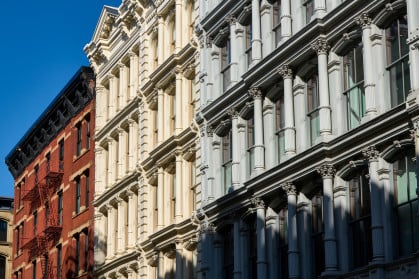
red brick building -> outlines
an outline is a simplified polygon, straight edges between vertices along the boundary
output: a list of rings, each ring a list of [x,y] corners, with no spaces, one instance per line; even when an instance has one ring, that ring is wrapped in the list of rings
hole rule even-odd
[[[36,121],[6,158],[6,163],[15,180],[15,200],[13,246],[13,278],[18,279],[71,278],[92,278],[93,258],[93,218],[94,212],[92,204],[94,189],[94,121],[95,117],[94,90],[94,73],[89,67],[81,67],[48,107]]]

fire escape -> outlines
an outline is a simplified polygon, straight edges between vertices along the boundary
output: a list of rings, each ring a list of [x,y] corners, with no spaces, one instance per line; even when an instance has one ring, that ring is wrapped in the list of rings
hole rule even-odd
[[[42,279],[50,279],[55,278],[56,274],[55,268],[52,265],[52,261],[48,257],[48,251],[54,247],[60,236],[62,227],[62,222],[61,218],[58,214],[58,203],[52,204],[51,199],[52,195],[56,192],[60,185],[63,175],[61,163],[57,171],[51,170],[48,163],[47,167],[46,174],[41,180],[35,179],[34,187],[24,194],[22,199],[30,203],[30,210],[44,206],[44,224],[37,224],[38,228],[34,229],[34,233],[23,242],[22,249],[27,250],[29,254],[29,259],[40,257],[42,269]]]

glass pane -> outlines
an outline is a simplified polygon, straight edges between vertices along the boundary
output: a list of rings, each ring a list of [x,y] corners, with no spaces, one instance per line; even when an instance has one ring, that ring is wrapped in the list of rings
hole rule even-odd
[[[390,68],[390,74],[391,98],[391,102],[393,107],[397,105],[402,103],[404,100],[403,85],[404,87],[403,74],[402,63],[397,63]]]
[[[356,79],[356,83],[360,82],[364,80],[363,61],[363,48],[362,44],[359,44],[355,49],[355,59],[354,57],[355,63]]]
[[[394,22],[391,26],[387,28],[386,32],[387,46],[387,57],[388,63],[386,64],[390,64],[395,61],[400,57],[399,45],[398,38],[398,26],[397,22]]]
[[[250,175],[253,171],[255,166],[255,161],[254,148],[252,148],[248,150],[249,166],[249,173]]]
[[[232,167],[231,162],[228,163],[224,165],[224,169],[225,187],[225,193],[229,193],[231,189],[232,183]]]
[[[408,183],[407,178],[408,180],[406,169],[406,165],[404,160],[401,160],[394,164],[394,172],[396,176],[396,184],[397,204],[401,204],[408,201],[407,184]]]
[[[410,81],[410,70],[408,61],[408,57],[406,57],[403,61],[403,71],[404,89],[404,95],[403,102],[405,98],[405,96],[407,96],[411,88]]]
[[[408,169],[409,185],[408,189],[409,193],[409,200],[411,201],[415,199],[416,197],[416,191],[417,183],[415,169],[416,168],[415,163],[412,159],[412,158],[408,156],[407,159]]]
[[[282,131],[278,133],[278,153],[280,160],[285,154],[285,135],[284,131]]]
[[[401,56],[407,55],[409,51],[408,46],[406,41],[408,37],[408,31],[407,16],[406,16],[399,18],[399,34],[400,42]]]
[[[417,200],[412,203],[413,221],[413,236],[416,236],[413,238],[414,244],[414,251],[418,251],[419,249],[419,237],[418,239],[419,233],[419,219],[417,215],[418,211],[418,200]]]
[[[411,253],[413,245],[412,241],[413,235],[412,236],[411,218],[412,218],[410,210],[410,204],[405,204],[405,205],[398,207],[397,213],[398,215],[399,237],[399,245],[400,249],[399,254],[403,256],[403,255],[407,255]]]
[[[311,144],[313,145],[318,136],[320,136],[320,129],[319,125],[320,123],[319,119],[319,115],[318,111],[314,112],[310,115],[310,128]]]
[[[363,85],[362,83],[361,85],[352,89],[347,93],[348,103],[348,108],[349,128],[351,129],[357,127],[360,123],[362,118],[365,114],[365,97]]]

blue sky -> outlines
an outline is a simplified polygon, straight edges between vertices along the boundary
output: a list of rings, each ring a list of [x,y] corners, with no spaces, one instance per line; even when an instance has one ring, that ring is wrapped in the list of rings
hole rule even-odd
[[[0,25],[2,29],[0,44],[0,52],[2,56],[0,64],[0,127],[1,131],[0,142],[0,196],[13,196],[13,179],[4,162],[6,156],[78,69],[82,64],[88,67],[89,63],[82,49],[91,39],[101,12],[104,5],[119,7],[121,0],[100,0],[42,1],[24,0],[20,1],[6,0],[1,3],[3,11],[0,17]]]

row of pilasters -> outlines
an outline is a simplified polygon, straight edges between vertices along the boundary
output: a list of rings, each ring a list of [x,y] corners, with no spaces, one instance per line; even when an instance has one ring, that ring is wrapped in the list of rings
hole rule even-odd
[[[133,100],[137,94],[139,70],[139,59],[137,53],[130,52],[129,57],[127,62],[118,64],[117,68],[112,72],[115,74],[110,74],[101,82],[103,83],[96,86],[96,131],[97,131],[104,127],[106,123]]]
[[[322,178],[324,234],[324,256],[325,268],[322,274],[326,276],[337,276],[342,272],[348,272],[351,265],[350,251],[348,245],[349,200],[346,182],[337,175],[333,165],[325,164],[316,169]],[[371,191],[371,224],[372,246],[372,263],[382,263],[387,260],[391,260],[393,253],[391,241],[392,227],[383,218],[387,215],[390,205],[386,196],[390,182],[388,165],[380,157],[374,146],[370,146],[362,151],[368,162],[369,176]],[[291,183],[280,184],[287,196],[288,273],[290,278],[311,278],[311,259],[310,228],[306,228],[309,216],[309,200]],[[252,204],[256,213],[257,255],[257,278],[277,278],[271,275],[278,273],[278,256],[275,251],[280,243],[275,242],[278,237],[278,217],[272,209],[266,208],[260,199],[253,199]],[[211,257],[221,253],[224,246],[217,241],[217,233],[212,225],[210,230],[204,230],[204,235],[201,235],[202,257],[207,257],[201,264],[207,274],[216,274],[223,263],[217,263],[217,259]],[[234,279],[246,278],[246,266],[243,262],[243,257],[246,257],[246,234],[242,233],[240,219],[233,221],[234,253]],[[336,219],[341,221],[335,223]]]
[[[96,211],[95,216],[95,264],[103,264],[105,260],[111,260],[119,255],[122,255],[135,249],[138,233],[137,234],[138,217],[137,213],[138,203],[138,195],[131,190],[126,190],[117,197],[116,197],[99,211]]]
[[[103,145],[96,145],[95,150],[96,165],[95,190],[95,196],[100,195],[104,191],[129,173],[135,171],[138,158],[138,152],[137,148],[139,137],[137,121],[129,118],[125,126],[117,129],[116,133],[108,137]]]

